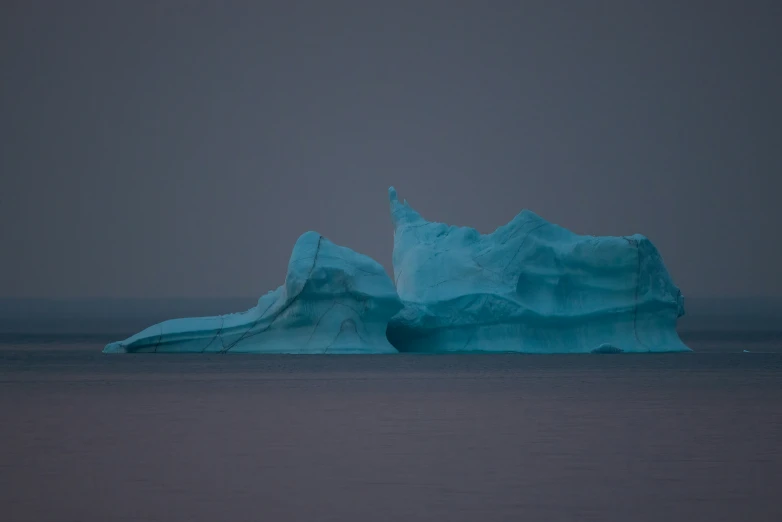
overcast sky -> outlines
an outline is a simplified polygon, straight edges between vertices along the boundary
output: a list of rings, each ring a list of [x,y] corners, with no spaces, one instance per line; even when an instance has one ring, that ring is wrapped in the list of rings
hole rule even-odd
[[[647,234],[658,247],[684,296],[782,296],[782,209],[782,2],[648,1],[324,1],[5,1],[0,6],[0,297],[87,297],[258,296],[282,283],[291,248],[300,234],[313,229],[390,267],[393,238],[386,192],[391,184],[427,219],[474,227],[487,234],[525,208],[579,233],[601,235]]]

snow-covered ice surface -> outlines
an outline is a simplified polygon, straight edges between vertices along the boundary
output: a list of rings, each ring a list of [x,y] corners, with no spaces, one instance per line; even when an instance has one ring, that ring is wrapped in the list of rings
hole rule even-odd
[[[105,347],[104,353],[148,352],[259,353],[396,353],[386,337],[386,330],[389,319],[402,308],[392,282],[381,265],[371,258],[335,244],[315,232],[307,232],[300,237],[294,246],[284,284],[260,298],[256,307],[245,312],[212,317],[175,319],[156,324],[123,341],[111,343]]]
[[[490,234],[482,235],[474,229],[427,221],[405,202],[399,202],[394,188],[389,193],[394,232],[393,266],[396,289],[405,306],[389,323],[388,338],[400,352],[455,352],[600,353],[689,351],[676,332],[676,320],[684,314],[682,293],[673,283],[655,246],[645,236],[603,237],[577,235],[526,210]]]

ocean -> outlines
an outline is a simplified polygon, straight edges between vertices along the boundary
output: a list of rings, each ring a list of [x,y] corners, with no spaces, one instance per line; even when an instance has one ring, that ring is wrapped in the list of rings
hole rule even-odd
[[[710,329],[682,333],[693,354],[551,355],[391,355],[385,356],[101,355],[103,345],[133,333],[133,329],[89,331],[84,321],[68,328],[15,332],[0,329],[0,520],[6,522],[431,521],[782,521],[782,328],[750,331],[726,329],[724,320]]]

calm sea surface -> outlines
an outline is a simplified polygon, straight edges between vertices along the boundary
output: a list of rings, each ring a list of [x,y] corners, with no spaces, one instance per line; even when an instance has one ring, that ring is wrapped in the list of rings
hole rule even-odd
[[[203,355],[101,355],[103,344],[125,336],[0,334],[0,520],[5,522],[232,521],[621,521],[782,521],[782,335],[724,332],[684,338],[696,353],[663,355],[511,356],[507,355],[281,356]]]

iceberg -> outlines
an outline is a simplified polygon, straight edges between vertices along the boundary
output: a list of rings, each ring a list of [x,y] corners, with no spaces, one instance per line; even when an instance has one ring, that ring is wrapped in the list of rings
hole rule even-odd
[[[392,186],[389,190],[390,208],[394,229],[393,270],[396,289],[405,307],[389,321],[387,334],[390,342],[401,352],[492,352],[571,353],[674,352],[690,351],[676,333],[676,322],[684,313],[683,298],[680,290],[674,285],[658,251],[649,239],[639,234],[623,237],[602,237],[578,235],[525,210],[490,234],[481,234],[474,229],[427,221],[406,202],[399,201]]]
[[[307,232],[297,240],[290,259],[284,284],[260,298],[256,307],[245,312],[211,317],[172,319],[150,327],[123,341],[110,343],[103,349],[104,353],[155,352],[235,353],[289,353],[324,354],[393,353],[398,352],[386,339],[388,320],[403,308],[391,280],[382,266],[371,258],[335,244],[316,232]]]

